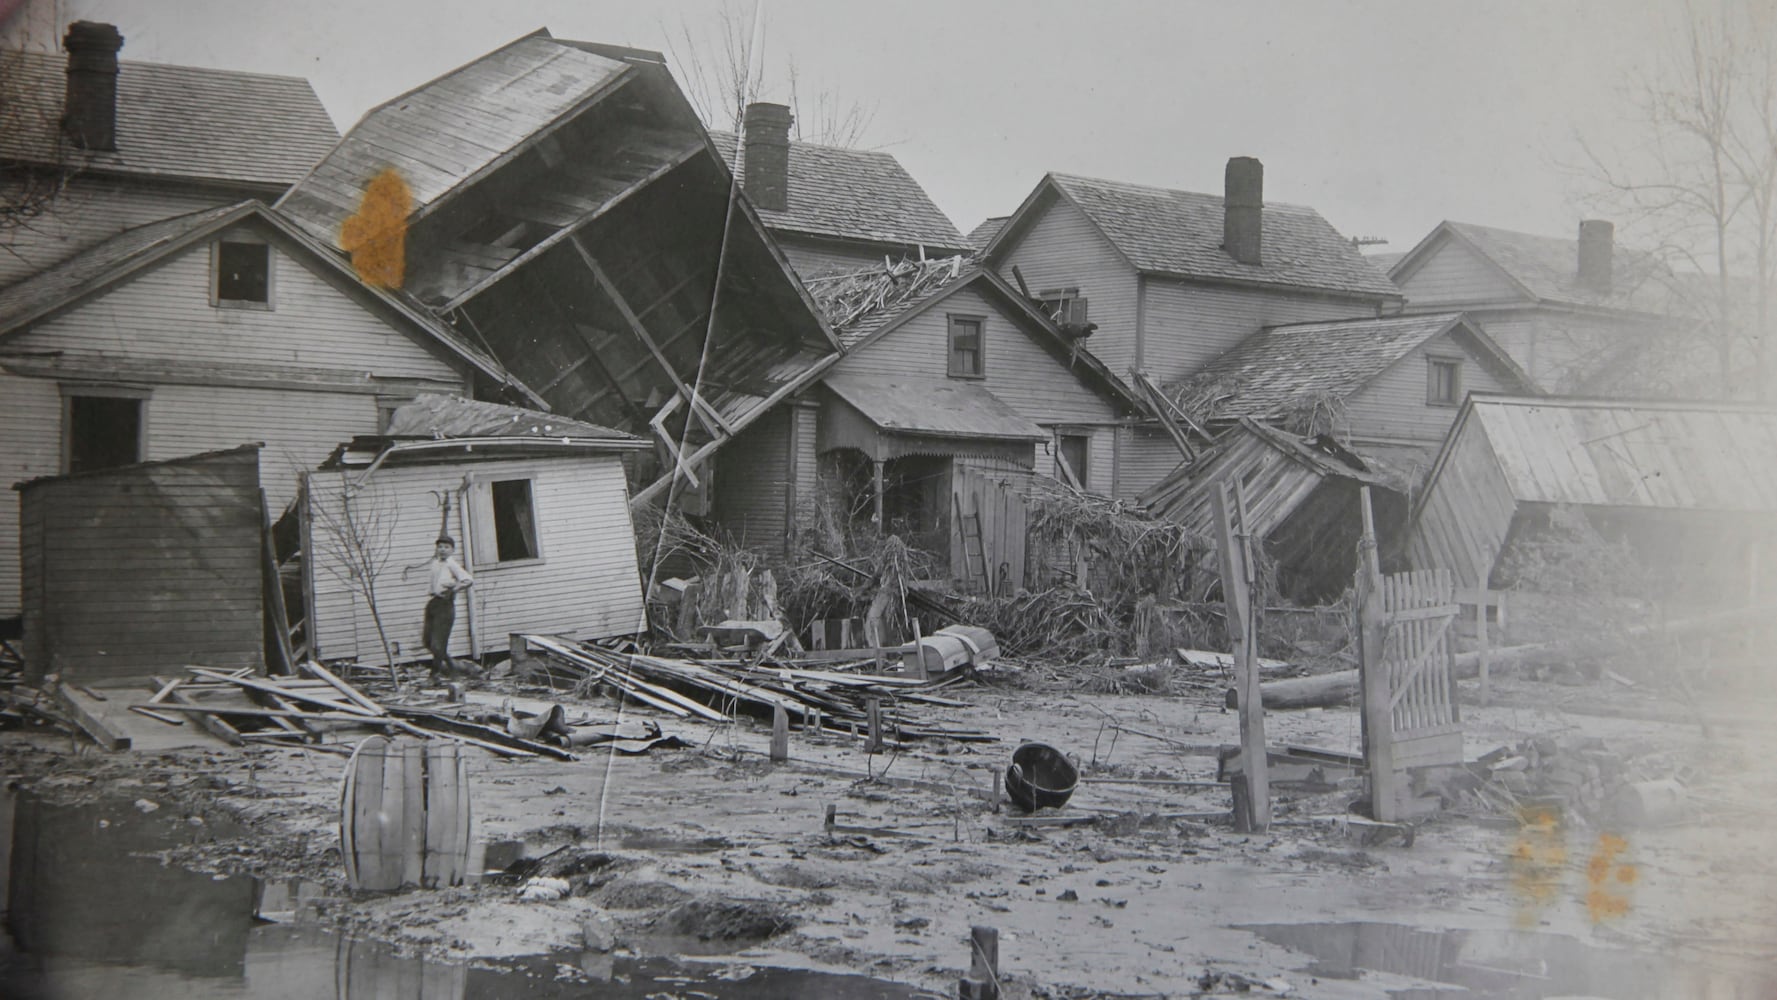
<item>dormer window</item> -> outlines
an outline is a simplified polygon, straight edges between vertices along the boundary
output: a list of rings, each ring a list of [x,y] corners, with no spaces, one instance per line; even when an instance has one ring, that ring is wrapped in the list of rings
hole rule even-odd
[[[271,309],[271,249],[266,243],[226,239],[214,244],[213,263],[212,304],[221,307]]]

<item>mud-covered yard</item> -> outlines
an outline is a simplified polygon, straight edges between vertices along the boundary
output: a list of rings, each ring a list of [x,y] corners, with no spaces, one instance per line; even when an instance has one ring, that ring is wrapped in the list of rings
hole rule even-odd
[[[1770,996],[1763,971],[1777,955],[1777,869],[1770,852],[1777,778],[1768,702],[1737,692],[1702,693],[1693,707],[1612,685],[1497,682],[1493,707],[1463,709],[1468,759],[1536,737],[1607,753],[1633,777],[1681,776],[1690,793],[1683,818],[1654,828],[1616,828],[1575,815],[1541,827],[1458,791],[1446,813],[1419,825],[1410,847],[1396,834],[1343,821],[1362,783],[1331,778],[1316,791],[1276,789],[1274,825],[1262,836],[1233,831],[1227,789],[1134,783],[1130,779],[1214,781],[1214,746],[1236,742],[1238,718],[1211,698],[1070,694],[992,685],[961,689],[971,708],[945,711],[946,721],[992,733],[999,743],[922,742],[910,751],[865,755],[860,739],[792,733],[790,762],[768,761],[769,726],[661,721],[695,747],[625,758],[594,750],[574,761],[508,760],[474,752],[470,766],[476,833],[490,868],[566,846],[584,854],[567,898],[528,902],[498,879],[458,889],[354,897],[345,890],[336,841],[342,757],[306,750],[263,748],[108,754],[69,737],[17,731],[0,736],[14,788],[55,801],[115,797],[204,819],[222,833],[213,843],[171,852],[169,864],[307,882],[298,916],[435,957],[488,960],[555,951],[590,980],[610,973],[610,955],[714,955],[759,966],[800,966],[860,972],[952,996],[967,962],[970,925],[997,927],[1007,996],[1183,996],[1245,989],[1312,997],[1369,997],[1422,982],[1438,968],[1388,962],[1387,938],[1423,928],[1491,936],[1508,943],[1467,947],[1463,966],[1510,967],[1534,992],[1481,995],[1692,995],[1711,982],[1726,996]],[[1076,755],[1086,780],[1060,816],[1098,818],[1082,826],[1030,820],[992,793],[1015,745],[1037,739]],[[1269,743],[1356,753],[1360,743],[1355,708],[1268,713]],[[1678,992],[1632,992],[1622,976],[1654,961]],[[1524,955],[1525,941],[1555,941],[1562,960]],[[616,718],[613,701],[577,705],[596,720]]]

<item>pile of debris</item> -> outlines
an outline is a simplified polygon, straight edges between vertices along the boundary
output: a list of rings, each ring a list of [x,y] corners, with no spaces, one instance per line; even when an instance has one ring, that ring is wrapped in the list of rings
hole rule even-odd
[[[943,726],[912,715],[909,704],[964,709],[969,703],[940,696],[937,692],[965,680],[966,672],[956,669],[929,680],[917,666],[899,674],[861,672],[862,667],[883,668],[876,656],[849,661],[827,658],[811,661],[786,658],[750,662],[745,658],[672,658],[612,650],[553,637],[523,635],[525,668],[585,690],[600,689],[677,717],[726,722],[741,712],[769,719],[780,709],[807,729],[845,731],[867,724],[874,710],[887,743],[928,737],[988,743],[995,738],[980,731]],[[883,652],[917,662],[917,647],[903,647]]]
[[[918,297],[929,290],[934,290],[957,278],[968,263],[964,256],[945,258],[903,260],[852,272],[811,278],[805,282],[812,296],[834,330],[843,332],[846,327],[862,318],[878,311]]]
[[[1490,751],[1467,769],[1477,781],[1459,794],[1465,804],[1487,813],[1518,818],[1537,810],[1563,816],[1579,816],[1597,825],[1616,821],[1635,792],[1634,779],[1642,776],[1619,754],[1609,749],[1601,738],[1538,736]]]

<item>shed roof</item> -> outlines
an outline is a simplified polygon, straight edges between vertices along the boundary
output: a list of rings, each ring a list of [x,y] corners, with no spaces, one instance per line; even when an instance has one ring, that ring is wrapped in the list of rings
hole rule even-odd
[[[1716,403],[1682,403],[1485,396],[1471,397],[1451,432],[1450,441],[1479,424],[1515,498],[1521,502],[1693,510],[1777,512],[1777,465],[1768,460],[1777,453],[1777,409]],[[1426,492],[1435,486],[1436,470]]]
[[[13,104],[0,131],[0,158],[73,165],[85,170],[282,188],[298,180],[340,137],[309,82],[303,78],[120,60],[117,81],[117,150],[100,152],[77,151],[62,141],[60,128],[66,84],[66,58],[55,54],[13,51],[0,53],[0,84]]]
[[[368,111],[278,206],[322,238],[333,242],[343,221],[355,212],[368,182],[385,168],[396,167],[409,187],[416,218],[450,192],[483,175],[553,125],[589,105],[630,76],[632,65],[553,38],[539,29]]]
[[[1050,191],[1076,205],[1130,263],[1140,271],[1182,278],[1316,290],[1372,298],[1400,298],[1400,290],[1312,208],[1267,201],[1262,210],[1262,263],[1242,264],[1223,250],[1224,199],[1219,196],[1051,172],[994,238],[986,252],[991,258],[1039,212]]]
[[[1403,281],[1440,241],[1453,238],[1461,241],[1489,260],[1534,299],[1559,304],[1665,315],[1674,314],[1682,303],[1671,270],[1657,256],[1616,244],[1613,249],[1612,280],[1609,290],[1601,290],[1578,279],[1578,239],[1543,236],[1469,223],[1445,221],[1393,266],[1391,275]]]
[[[1047,440],[1048,434],[984,387],[969,382],[913,378],[886,380],[878,377],[833,375],[823,380],[825,385],[882,430],[933,437],[998,439],[1003,440]]]
[[[1510,362],[1458,312],[1384,318],[1284,325],[1266,328],[1250,336],[1205,366],[1192,380],[1193,384],[1235,383],[1230,396],[1219,404],[1215,417],[1248,416],[1263,419],[1274,417],[1304,398],[1317,396],[1348,397],[1417,347],[1446,332],[1461,331],[1464,343],[1495,367],[1511,366]],[[1519,372],[1517,382],[1527,384]]]
[[[894,156],[882,151],[839,148],[806,142],[790,142],[787,210],[757,209],[770,229],[833,238],[927,247],[939,252],[967,250],[971,245]],[[731,168],[737,161],[735,134],[727,132],[711,132],[710,137]]]

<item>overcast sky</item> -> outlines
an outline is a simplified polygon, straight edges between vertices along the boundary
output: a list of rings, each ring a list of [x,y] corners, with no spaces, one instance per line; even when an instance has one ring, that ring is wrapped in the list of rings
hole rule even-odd
[[[1581,214],[1569,166],[1580,160],[1575,131],[1615,141],[1625,134],[1622,88],[1637,70],[1659,57],[1681,10],[1677,0],[1246,0],[1242,2],[977,2],[973,0],[764,0],[767,99],[788,99],[784,67],[794,59],[804,101],[821,90],[876,111],[863,145],[893,152],[964,232],[989,215],[1007,214],[1048,170],[1217,193],[1227,156],[1256,155],[1266,163],[1266,200],[1311,204],[1347,236],[1380,236],[1404,252],[1443,218],[1570,236]],[[63,15],[115,22],[126,37],[124,57],[307,76],[343,131],[369,107],[540,26],[556,35],[665,50],[684,28],[709,35],[725,0],[477,2],[466,0],[36,0],[59,4]],[[749,17],[753,0],[727,0],[728,8]]]

